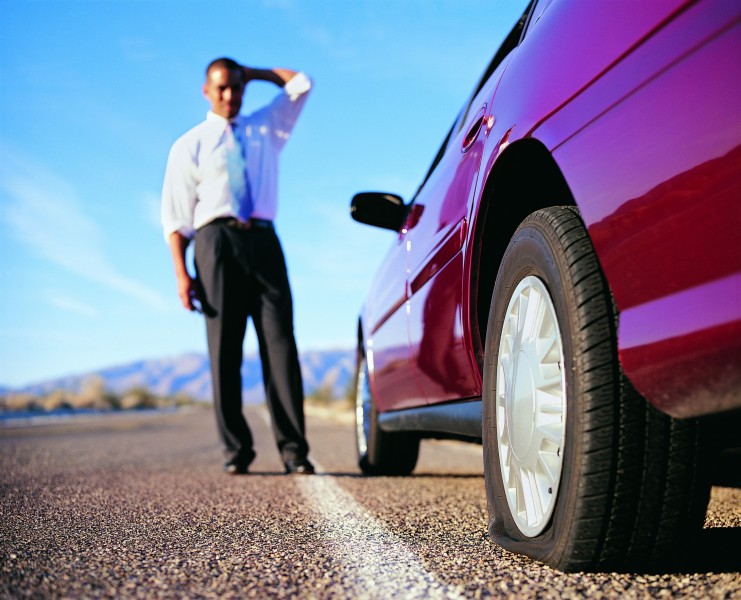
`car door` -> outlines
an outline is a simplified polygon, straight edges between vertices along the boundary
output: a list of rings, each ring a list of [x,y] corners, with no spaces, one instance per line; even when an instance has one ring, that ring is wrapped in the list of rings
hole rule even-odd
[[[406,244],[409,275],[409,320],[410,354],[423,393],[428,403],[477,396],[480,392],[480,378],[470,350],[471,345],[467,333],[464,298],[464,269],[462,249],[468,232],[468,214],[476,189],[489,113],[486,99],[491,89],[490,85],[477,94],[464,110],[449,139],[444,153],[415,197],[416,218],[408,232]]]
[[[407,275],[406,226],[398,234],[397,239],[387,254],[374,279],[363,314],[365,329],[365,348],[373,397],[380,412],[423,404],[424,400],[414,373],[414,366],[410,360],[407,315]]]
[[[468,217],[475,194],[486,134],[491,126],[489,106],[496,84],[502,76],[511,51],[518,44],[528,9],[497,50],[468,102],[464,106],[440,148],[426,177],[411,204],[396,244],[389,253],[370,293],[373,304],[366,307],[365,323],[371,334],[366,345],[373,395],[380,412],[480,395],[481,382],[477,364],[473,356],[466,312],[464,281],[463,247],[468,231]]]

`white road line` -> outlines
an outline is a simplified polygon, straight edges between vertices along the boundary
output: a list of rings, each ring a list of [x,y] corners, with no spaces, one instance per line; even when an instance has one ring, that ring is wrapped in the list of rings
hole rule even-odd
[[[441,582],[421,564],[414,553],[406,547],[405,543],[359,504],[348,492],[341,488],[331,476],[321,474],[327,471],[312,458],[318,474],[314,476],[298,476],[294,478],[309,507],[315,510],[323,520],[320,529],[335,559],[347,573],[346,586],[351,585],[353,590],[346,589],[355,599],[418,598],[453,599],[464,598],[462,586],[451,587]],[[259,411],[267,423],[271,423],[268,411]]]
[[[321,530],[336,560],[342,564],[349,576],[348,583],[353,586],[352,594],[354,598],[463,598],[463,587],[452,588],[442,583],[420,563],[415,554],[409,550],[401,539],[396,536],[359,504],[329,476],[302,477],[296,481],[308,503],[320,514],[324,521]],[[320,472],[325,470],[320,465],[316,465]]]

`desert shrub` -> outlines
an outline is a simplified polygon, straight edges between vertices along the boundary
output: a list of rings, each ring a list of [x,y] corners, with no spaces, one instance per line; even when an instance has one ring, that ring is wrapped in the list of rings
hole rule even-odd
[[[178,392],[173,396],[171,398],[175,406],[179,407],[190,406],[201,404],[191,396],[183,392]]]
[[[140,387],[136,387],[126,392],[122,397],[120,401],[120,408],[123,410],[130,410],[150,408],[154,408],[158,406],[157,398],[147,389]]]
[[[71,397],[69,393],[63,390],[54,390],[41,399],[40,402],[45,411],[52,411],[60,409],[67,409],[72,407]]]
[[[325,384],[312,391],[307,398],[308,401],[316,405],[325,406],[330,404],[335,400],[335,396],[331,386]]]
[[[82,409],[96,409],[103,410],[119,408],[120,403],[118,397],[106,389],[105,382],[101,377],[95,376],[91,376],[83,382],[82,389],[80,393],[71,397],[71,403],[73,408]]]
[[[89,378],[83,383],[81,391],[76,393],[68,390],[57,389],[41,397],[30,393],[8,393],[0,397],[0,412],[31,411],[52,411],[61,409],[132,410],[151,408],[174,408],[188,406],[200,406],[205,404],[181,391],[173,395],[163,396],[156,395],[146,388],[140,386],[132,388],[122,395],[118,395],[106,389],[104,379],[94,376]]]
[[[4,401],[3,403],[5,410],[12,411],[23,411],[27,410],[32,411],[42,410],[43,408],[39,400],[35,395],[27,393],[11,393],[4,397]]]

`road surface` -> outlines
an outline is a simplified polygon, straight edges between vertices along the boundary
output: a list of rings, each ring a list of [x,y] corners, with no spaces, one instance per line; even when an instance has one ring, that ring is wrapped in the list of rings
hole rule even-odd
[[[308,432],[318,476],[284,476],[263,408],[249,406],[245,411],[255,433],[258,457],[249,476],[225,476],[221,471],[222,459],[210,410],[161,415],[128,414],[89,420],[0,429],[0,598],[38,597],[42,598],[121,597],[158,598],[535,598],[653,598],[660,597],[741,599],[741,488],[714,487],[705,535],[686,569],[677,573],[619,574],[564,574],[499,549],[487,536],[481,447],[457,442],[424,441],[415,475],[401,478],[362,478],[355,464],[353,426],[345,419],[309,415]]]

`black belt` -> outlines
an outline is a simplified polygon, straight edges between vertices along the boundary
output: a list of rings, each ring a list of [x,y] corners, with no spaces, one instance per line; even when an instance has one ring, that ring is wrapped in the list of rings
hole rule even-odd
[[[236,229],[243,230],[257,229],[270,230],[274,229],[272,221],[263,219],[251,218],[246,221],[231,217],[224,217],[222,218],[218,218],[208,223],[207,225],[214,224],[222,224]]]

